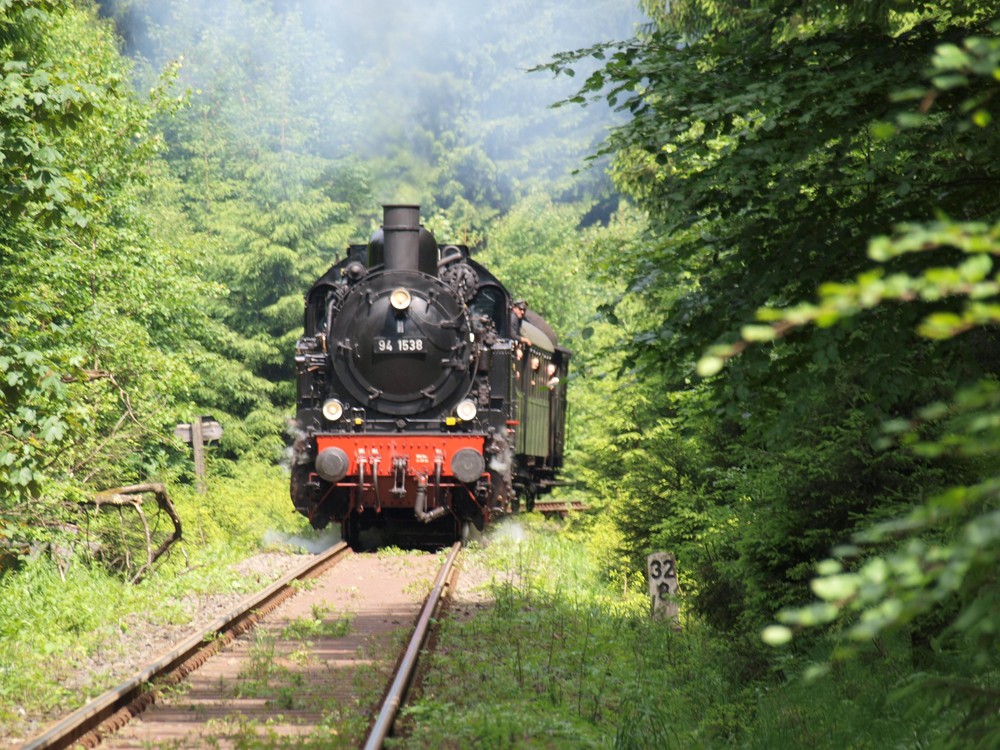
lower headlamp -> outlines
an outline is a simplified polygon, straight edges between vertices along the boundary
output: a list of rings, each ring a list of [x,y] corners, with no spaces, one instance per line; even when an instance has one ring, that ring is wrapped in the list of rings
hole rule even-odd
[[[477,408],[475,402],[470,399],[466,399],[459,403],[456,409],[456,414],[462,421],[470,421],[476,417],[477,413]]]
[[[324,402],[322,409],[323,417],[330,421],[337,421],[343,416],[344,408],[342,403],[336,399],[329,399]]]

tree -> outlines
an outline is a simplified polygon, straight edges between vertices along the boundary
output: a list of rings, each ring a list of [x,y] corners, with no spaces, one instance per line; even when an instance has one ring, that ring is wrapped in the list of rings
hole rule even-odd
[[[200,380],[192,395],[202,411],[228,420],[223,452],[228,456],[276,460],[282,455],[288,407],[294,394],[294,343],[300,333],[304,290],[327,269],[358,231],[357,211],[369,209],[370,196],[363,186],[347,186],[347,179],[358,171],[350,166],[342,170],[318,153],[317,144],[326,128],[348,123],[347,115],[332,120],[317,111],[329,97],[348,96],[349,87],[336,81],[340,70],[333,58],[318,51],[298,14],[262,3],[173,4],[169,21],[155,16],[164,9],[151,2],[131,7],[132,19],[145,19],[145,31],[135,39],[156,62],[183,52],[177,66],[177,87],[186,87],[185,106],[161,121],[167,146],[164,156],[179,193],[179,224],[187,229],[186,242],[200,251],[198,274],[223,292],[204,304],[214,323],[202,343],[212,354],[196,363]],[[212,35],[202,34],[206,23],[215,29]]]
[[[206,354],[199,341],[213,325],[204,313],[204,301],[219,296],[219,288],[197,279],[195,254],[179,240],[184,234],[152,221],[170,216],[174,189],[157,158],[160,143],[151,124],[155,114],[174,105],[158,87],[146,102],[134,95],[129,64],[120,56],[112,28],[87,4],[12,2],[0,14],[4,34],[0,52],[5,77],[0,112],[4,135],[0,165],[7,187],[0,226],[0,367],[4,374],[0,436],[0,497],[4,523],[19,523],[15,536],[53,528],[59,502],[98,486],[128,484],[165,470],[170,456],[171,431],[196,381],[195,363]]]
[[[796,627],[841,623],[851,645],[839,648],[838,659],[872,638],[931,619],[943,620],[947,626],[935,636],[934,651],[950,653],[954,666],[943,675],[930,675],[921,685],[946,696],[943,706],[956,706],[964,716],[961,732],[953,739],[954,746],[994,747],[1000,739],[995,721],[996,697],[988,676],[998,668],[995,620],[1000,598],[995,570],[1000,559],[1000,483],[995,466],[1000,449],[1000,389],[995,371],[958,391],[951,399],[928,404],[911,417],[884,424],[885,442],[898,442],[920,456],[960,455],[980,465],[976,481],[953,485],[928,497],[916,499],[910,513],[875,525],[855,535],[854,544],[839,547],[819,565],[811,587],[819,599],[810,606],[782,611],[780,621]],[[930,307],[918,329],[923,336],[937,340],[968,339],[976,346],[983,328],[1000,323],[1000,278],[993,259],[1000,255],[1000,224],[994,211],[991,222],[957,222],[949,219],[900,225],[892,235],[875,238],[869,244],[869,257],[889,267],[905,257],[907,271],[868,270],[849,282],[821,286],[819,302],[758,311],[759,325],[748,326],[739,345],[712,353],[706,366],[712,367],[753,340],[775,338],[796,327],[814,323],[827,327],[895,302],[911,306],[920,302]],[[993,141],[1000,45],[996,37],[971,36],[959,44],[944,44],[936,48],[930,80],[921,97],[925,105],[918,116],[901,119],[900,129],[921,127],[924,120],[934,118],[939,99],[970,117],[955,124],[988,149]],[[764,636],[773,643],[788,642],[793,632],[786,626],[770,626]]]
[[[643,248],[607,260],[629,283],[627,296],[643,302],[649,316],[627,339],[627,360],[661,385],[650,411],[669,415],[640,442],[663,462],[656,474],[670,487],[673,475],[687,476],[685,491],[707,508],[724,497],[726,511],[700,514],[693,529],[675,491],[633,500],[659,520],[656,531],[632,528],[636,550],[658,541],[688,546],[703,612],[719,624],[756,630],[776,603],[791,603],[829,546],[879,517],[888,517],[954,478],[974,479],[979,467],[959,455],[916,456],[899,448],[881,451],[875,446],[879,425],[953,393],[958,382],[974,380],[994,367],[997,338],[987,332],[972,341],[927,342],[911,333],[924,312],[919,305],[880,309],[878,315],[842,327],[793,332],[770,345],[745,351],[720,377],[714,360],[695,366],[707,348],[731,346],[756,309],[802,299],[826,279],[847,278],[864,268],[866,238],[939,211],[956,219],[986,219],[998,208],[995,135],[969,129],[961,99],[938,92],[928,116],[905,128],[923,101],[894,95],[911,89],[927,94],[923,73],[936,47],[980,31],[997,10],[992,4],[691,2],[674,4],[643,37],[557,56],[548,69],[565,73],[587,56],[605,60],[574,99],[604,98],[631,118],[609,136],[603,151],[612,155],[615,179],[649,214],[652,231]],[[672,450],[655,450],[662,436],[695,435],[700,462],[681,464]],[[660,478],[636,474],[636,485],[659,487]],[[905,271],[913,259],[900,256],[892,266]]]

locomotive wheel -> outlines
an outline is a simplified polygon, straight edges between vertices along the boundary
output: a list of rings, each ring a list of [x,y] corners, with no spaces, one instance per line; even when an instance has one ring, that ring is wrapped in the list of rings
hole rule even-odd
[[[353,514],[349,514],[341,523],[341,530],[342,540],[346,542],[351,548],[356,550],[359,540],[360,532],[357,518]]]

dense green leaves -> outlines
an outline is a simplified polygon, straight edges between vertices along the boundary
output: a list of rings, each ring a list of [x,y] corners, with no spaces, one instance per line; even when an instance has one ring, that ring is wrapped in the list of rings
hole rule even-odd
[[[151,121],[176,107],[157,84],[144,102],[133,91],[130,65],[120,56],[114,31],[86,4],[15,3],[3,7],[0,53],[6,73],[0,92],[0,114],[4,135],[0,150],[4,189],[0,226],[0,342],[4,372],[0,522],[8,536],[21,540],[63,519],[58,503],[90,491],[170,473],[170,459],[178,457],[171,435],[175,423],[189,417],[199,377],[227,330],[206,314],[225,291],[200,274],[199,251],[177,216],[178,189],[157,158],[161,145]],[[248,382],[252,380],[241,365],[229,363]]]
[[[372,230],[379,201],[414,200],[440,239],[466,242],[498,277],[550,320],[574,352],[568,473],[606,512],[590,522],[598,538],[617,540],[604,572],[627,586],[647,551],[674,550],[692,612],[727,635],[736,679],[772,679],[775,656],[759,640],[805,649],[799,632],[824,623],[840,638],[837,657],[902,631],[911,657],[953,695],[966,722],[956,739],[995,745],[996,573],[1000,544],[997,503],[1000,209],[997,6],[994,2],[703,0],[647,4],[653,22],[632,39],[583,48],[577,21],[620,14],[617,6],[511,2],[451,11],[440,2],[420,10],[436,21],[430,31],[405,8],[367,26],[369,7],[345,2],[103,2],[133,52],[152,61],[137,72],[121,58],[112,29],[88,3],[5,0],[0,12],[0,546],[67,529],[64,503],[96,487],[186,474],[187,459],[171,428],[201,412],[225,422],[225,459],[276,460],[292,395],[291,362],[305,288],[352,242]],[[567,102],[606,101],[621,119],[596,156],[644,214],[615,205],[597,171],[583,180],[565,174],[605,116],[595,108],[547,110],[554,88],[536,86],[545,70],[561,73],[580,89]],[[524,76],[555,44],[579,48]]]
[[[905,516],[882,523],[855,535],[858,544],[890,550],[846,568],[834,559],[821,564],[811,588],[827,604],[783,612],[784,621],[800,626],[834,621],[846,612],[859,615],[847,626],[850,639],[863,642],[942,607],[952,613],[951,634],[984,645],[994,640],[991,618],[1000,597],[990,579],[1000,556],[997,503],[998,481],[992,466],[1000,450],[997,432],[997,389],[995,369],[989,376],[956,392],[950,402],[938,402],[920,409],[912,418],[887,421],[885,446],[896,439],[920,456],[931,458],[954,455],[985,462],[977,482],[941,490]],[[889,265],[905,259],[914,271],[886,274],[881,268],[861,273],[852,281],[821,285],[819,301],[781,309],[762,309],[757,316],[771,325],[753,327],[776,336],[810,322],[826,327],[889,302],[922,302],[927,311],[917,330],[927,338],[946,340],[964,334],[969,346],[981,347],[983,326],[995,326],[1000,320],[997,300],[1000,290],[993,260],[999,253],[997,224],[984,222],[957,222],[941,219],[933,223],[900,225],[895,235],[874,238],[869,245],[869,258]],[[942,45],[934,56],[931,82],[966,97],[959,109],[971,119],[970,132],[981,137],[987,150],[993,134],[981,131],[993,120],[988,109],[1000,64],[1000,48],[995,41],[973,36],[960,46]],[[744,333],[744,341],[736,347],[719,347],[712,356],[713,366],[756,337]],[[991,660],[980,650],[973,659],[980,666],[991,666]],[[984,695],[975,684],[963,688],[971,696]],[[853,546],[842,553],[850,560],[862,550]],[[935,114],[932,104],[917,122]]]
[[[43,484],[47,467],[58,452],[66,447],[70,431],[70,421],[79,421],[80,413],[74,415],[66,396],[66,386],[39,353],[25,350],[15,343],[3,338],[0,342],[0,446],[0,496],[7,498],[11,505],[16,501],[25,501],[39,492]],[[0,534],[10,535],[11,530],[0,530]]]
[[[420,200],[445,239],[481,244],[487,222],[514,203],[545,152],[563,191],[577,189],[556,174],[593,132],[595,117],[580,118],[564,133],[546,125],[558,117],[544,108],[552,82],[522,75],[522,68],[548,54],[557,37],[578,33],[550,14],[526,37],[520,30],[486,50],[475,36],[527,11],[518,1],[482,13],[455,9],[452,20],[468,32],[456,35],[440,24],[432,42],[409,27],[403,10],[376,26],[368,23],[368,11],[347,3],[185,2],[98,3],[115,24],[100,20],[93,4],[13,1],[0,5],[0,208],[0,304],[4,341],[32,358],[42,351],[51,382],[30,368],[4,398],[31,404],[38,419],[5,455],[22,501],[70,496],[83,489],[187,474],[184,451],[171,437],[174,423],[208,412],[225,423],[224,456],[275,460],[281,455],[293,384],[290,364],[301,323],[302,293],[337,257],[348,242],[362,239],[372,230],[379,200]],[[539,307],[568,326],[581,328],[591,298],[580,293],[574,311],[551,303],[541,285],[529,291]],[[383,42],[391,34],[421,72],[399,80]],[[556,245],[573,250],[572,225],[560,218],[535,250],[538,257]],[[538,106],[511,109],[507,96],[528,81]],[[116,26],[139,61],[136,69],[119,54]],[[548,219],[531,206],[519,221]],[[568,277],[561,277],[560,296],[571,294]],[[65,447],[48,453],[36,439]],[[512,237],[509,254],[524,244]]]
[[[995,455],[986,426],[995,419],[986,395],[996,373],[995,225],[1000,215],[999,142],[996,128],[994,3],[740,3],[697,1],[670,4],[637,39],[568,53],[554,60],[549,69],[563,73],[589,55],[604,57],[605,66],[586,80],[577,100],[603,99],[631,116],[605,143],[617,181],[649,213],[651,230],[645,245],[603,259],[606,269],[627,279],[629,289],[614,314],[642,304],[647,316],[623,327],[626,366],[635,364],[650,385],[640,411],[631,392],[614,400],[626,417],[611,425],[613,444],[626,449],[605,463],[619,482],[614,502],[627,549],[635,556],[655,548],[673,549],[690,573],[698,610],[719,627],[755,635],[778,606],[802,602],[817,563],[853,534],[873,548],[853,549],[841,564],[829,561],[813,586],[821,601],[786,617],[799,627],[843,618],[850,632],[863,641],[893,626],[908,626],[915,644],[934,642],[960,652],[947,668],[960,671],[969,660],[995,670],[996,660],[969,646],[997,600],[987,571],[995,562],[993,479],[984,457]],[[778,625],[766,631],[770,642],[786,642],[791,633]],[[922,412],[927,404],[980,403],[981,411],[941,406]],[[963,695],[984,697],[975,679]],[[863,249],[885,266],[873,271]]]

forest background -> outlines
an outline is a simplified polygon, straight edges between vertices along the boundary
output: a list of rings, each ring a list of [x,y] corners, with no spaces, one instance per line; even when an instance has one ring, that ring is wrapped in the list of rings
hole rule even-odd
[[[1000,254],[997,5],[992,2],[707,0],[643,4],[644,15],[619,3],[500,2],[486,10],[442,2],[401,13],[394,3],[225,0],[210,2],[8,0],[0,4],[0,203],[0,542],[9,550],[72,542],[79,531],[79,501],[106,487],[156,480],[181,490],[193,483],[186,449],[172,435],[174,424],[212,413],[227,430],[209,457],[216,506],[198,512],[230,517],[226,485],[280,487],[303,293],[348,244],[371,234],[381,202],[414,201],[439,239],[467,242],[507,286],[547,317],[575,352],[568,475],[596,512],[582,520],[610,583],[626,587],[650,551],[669,548],[679,558],[687,619],[726,642],[732,679],[754,686],[782,685],[814,658],[835,678],[858,650],[895,673],[897,686],[943,717],[935,743],[997,747],[1000,512],[997,508],[1000,408],[995,257]],[[4,585],[27,573],[11,568]]]

